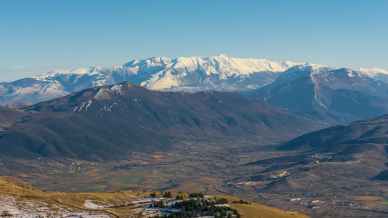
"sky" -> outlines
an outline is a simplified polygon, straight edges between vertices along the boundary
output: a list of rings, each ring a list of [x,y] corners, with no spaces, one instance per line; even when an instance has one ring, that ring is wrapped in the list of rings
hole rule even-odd
[[[53,69],[73,68],[92,65],[107,66],[122,64],[130,59],[157,56],[208,56],[222,53],[238,57],[252,57],[282,60],[305,61],[336,66],[388,68],[388,0],[380,0],[252,0],[114,0],[110,1],[102,0],[2,0],[0,4],[0,81],[6,81],[46,72]]]

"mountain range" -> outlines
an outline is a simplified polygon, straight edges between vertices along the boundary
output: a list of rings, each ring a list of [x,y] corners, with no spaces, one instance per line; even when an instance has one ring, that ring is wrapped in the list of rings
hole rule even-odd
[[[127,81],[146,88],[154,90],[164,90],[187,91],[191,92],[208,90],[227,91],[237,91],[255,89],[270,83],[277,77],[278,73],[298,64],[293,62],[277,62],[264,59],[250,59],[234,58],[224,55],[209,57],[181,57],[177,58],[155,57],[138,60],[132,60],[118,67],[107,68],[97,67],[83,68],[66,71],[55,71],[35,77],[22,79],[11,82],[4,82],[0,83],[0,105],[11,105],[15,106],[28,105],[66,95],[70,93],[97,86],[110,85]]]
[[[388,98],[388,71],[376,68],[364,69],[339,68],[320,65],[288,61],[280,62],[263,59],[234,58],[226,55],[220,55],[209,57],[180,57],[176,58],[158,57],[129,61],[123,65],[109,68],[94,67],[65,71],[54,71],[35,77],[0,83],[0,105],[15,107],[26,106],[60,97],[89,88],[126,82],[152,90],[161,91],[190,92],[216,91],[225,92],[241,92],[271,105],[285,109],[293,113],[330,124],[341,123],[347,123],[355,120],[371,118],[388,112],[388,107],[384,103]]]
[[[89,159],[98,158],[116,158],[125,156],[129,151],[145,151],[166,150],[174,142],[223,139],[252,138],[263,142],[267,141],[284,140],[308,131],[319,128],[321,124],[311,120],[291,114],[258,101],[252,101],[237,93],[229,92],[202,92],[196,93],[151,91],[125,82],[120,84],[90,88],[64,97],[44,102],[16,111],[5,109],[0,112],[0,119],[6,120],[3,128],[0,132],[0,154],[5,155],[23,157],[45,156],[50,157],[68,157]]]
[[[88,188],[94,184],[99,187],[118,187],[145,186],[163,189],[187,187],[191,189],[193,184],[201,184],[205,187],[252,197],[283,208],[296,208],[309,213],[314,217],[355,217],[386,217],[386,208],[388,171],[387,167],[388,115],[388,72],[381,69],[356,69],[290,62],[278,62],[261,59],[242,59],[222,55],[211,57],[165,58],[152,58],[130,61],[118,67],[106,68],[94,67],[68,71],[52,72],[36,77],[0,83],[0,101],[2,105],[11,107],[0,107],[0,170],[3,174],[23,177],[43,186],[69,188],[60,185],[66,177],[72,186]]]
[[[290,112],[331,123],[345,123],[361,119],[365,119],[381,115],[388,112],[388,105],[384,102],[388,102],[388,85],[382,78],[387,76],[384,74],[377,75],[346,68],[332,68],[320,66],[297,66],[289,69],[283,73],[272,83],[260,89],[253,91],[253,95],[266,102],[272,105],[286,109]]]

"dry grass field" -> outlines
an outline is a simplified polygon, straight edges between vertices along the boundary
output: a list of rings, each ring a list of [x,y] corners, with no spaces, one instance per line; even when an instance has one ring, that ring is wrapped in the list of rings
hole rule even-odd
[[[100,212],[112,217],[134,217],[136,210],[129,202],[142,198],[149,195],[149,193],[133,192],[128,191],[122,192],[94,192],[86,193],[64,192],[48,192],[42,191],[13,178],[7,177],[0,177],[0,196],[12,196],[18,201],[43,202],[50,208],[57,208],[58,206],[77,211],[89,211]],[[240,199],[230,196],[218,196],[221,197],[227,198],[232,208],[236,209],[245,218],[305,218],[307,216],[294,212],[289,212],[274,208],[255,203],[238,203]],[[91,210],[85,207],[85,201],[91,201],[106,205],[115,205],[115,207]]]
[[[275,208],[270,207],[260,204],[254,203],[250,203],[252,204],[231,204],[231,205],[234,209],[238,210],[242,218],[306,218],[309,217],[305,215],[297,212],[293,212],[285,211]]]
[[[287,211],[276,208],[270,207],[265,205],[252,202],[245,202],[238,198],[233,196],[223,195],[222,195],[218,197],[221,197],[226,198],[230,202],[230,206],[238,211],[242,218],[306,218],[310,217],[304,214],[292,211]]]

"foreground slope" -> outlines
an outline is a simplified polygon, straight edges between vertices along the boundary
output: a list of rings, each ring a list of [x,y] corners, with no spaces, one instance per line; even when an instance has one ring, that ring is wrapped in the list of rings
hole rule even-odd
[[[0,177],[0,213],[4,216],[16,216],[20,217],[24,216],[51,217],[86,217],[90,218],[115,217],[146,217],[147,206],[139,203],[146,200],[147,193],[122,192],[100,193],[76,193],[54,192],[45,192],[25,184],[12,178],[4,177]],[[265,218],[279,217],[280,218],[287,218],[291,217],[298,218],[308,217],[299,213],[285,211],[255,203],[240,203],[239,199],[231,196],[221,196],[227,198],[231,203],[231,207],[236,209],[241,214],[243,218],[255,218],[258,216]]]
[[[129,151],[152,151],[169,149],[169,145],[181,141],[216,140],[220,138],[224,139],[253,138],[265,142],[285,139],[319,127],[320,125],[307,119],[298,117],[256,101],[249,100],[236,93],[203,92],[190,94],[184,93],[157,92],[124,83],[116,85],[92,88],[57,99],[39,104],[26,108],[22,119],[16,119],[13,124],[1,132],[0,147],[1,154],[22,157],[44,156],[49,157],[71,157],[92,159],[125,157]]]
[[[129,202],[140,197],[138,194],[131,192],[107,193],[75,193],[53,192],[45,192],[35,188],[13,178],[7,177],[0,177],[0,212],[6,217],[75,217],[100,218],[119,217],[124,214],[120,213],[120,209],[92,209],[86,202],[98,202],[109,205],[114,204],[120,205],[124,202]],[[127,207],[125,215],[134,215],[134,211]]]

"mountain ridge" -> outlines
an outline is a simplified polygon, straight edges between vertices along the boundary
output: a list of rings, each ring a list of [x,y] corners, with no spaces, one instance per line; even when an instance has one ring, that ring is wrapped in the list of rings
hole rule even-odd
[[[284,111],[256,101],[252,101],[236,93],[210,92],[187,93],[183,92],[163,92],[153,91],[126,83],[90,88],[70,95],[24,108],[23,114],[8,125],[1,134],[0,141],[0,150],[2,154],[31,157],[36,156],[92,158],[115,158],[124,155],[129,151],[167,150],[176,141],[186,141],[202,139],[207,140],[220,138],[224,139],[253,138],[263,141],[276,139],[281,140],[321,127],[320,123],[290,114]]]
[[[346,123],[356,120],[365,119],[381,115],[388,112],[388,107],[384,104],[388,99],[388,84],[383,81],[375,79],[364,73],[346,68],[337,68],[306,66],[295,66],[283,73],[272,83],[252,92],[252,95],[272,105],[286,109],[290,112],[331,123]]]
[[[120,66],[110,68],[98,67],[81,68],[73,70],[63,71],[54,71],[38,76],[18,80],[10,82],[4,82],[0,83],[0,105],[30,105],[42,101],[48,100],[88,88],[105,85],[110,85],[122,82],[129,82],[154,90],[199,91],[207,90],[230,91],[252,89],[260,87],[273,81],[277,72],[283,71],[289,67],[300,63],[287,62],[278,62],[262,59],[233,58],[225,55],[219,55],[208,57],[181,57],[175,58],[159,57],[155,57],[137,60],[131,60]]]
[[[304,149],[319,152],[335,152],[340,153],[345,150],[351,153],[350,150],[360,148],[360,145],[368,145],[372,146],[372,144],[385,145],[388,143],[388,114],[366,120],[362,120],[353,122],[348,125],[339,125],[311,132],[298,137],[284,144],[280,148],[285,150]]]
[[[253,93],[259,101],[263,101],[296,114],[330,124],[345,123],[360,119],[364,119],[383,114],[388,112],[388,107],[383,104],[388,98],[388,71],[381,69],[364,69],[354,70],[350,68],[332,67],[314,64],[284,61],[280,62],[265,59],[235,58],[225,55],[207,57],[179,57],[175,58],[161,57],[154,57],[129,61],[123,65],[110,68],[97,67],[83,68],[67,71],[52,72],[43,75],[0,84],[0,105],[15,107],[22,107],[68,95],[89,88],[127,82],[152,90],[168,92],[188,92],[192,93],[206,91]]]

